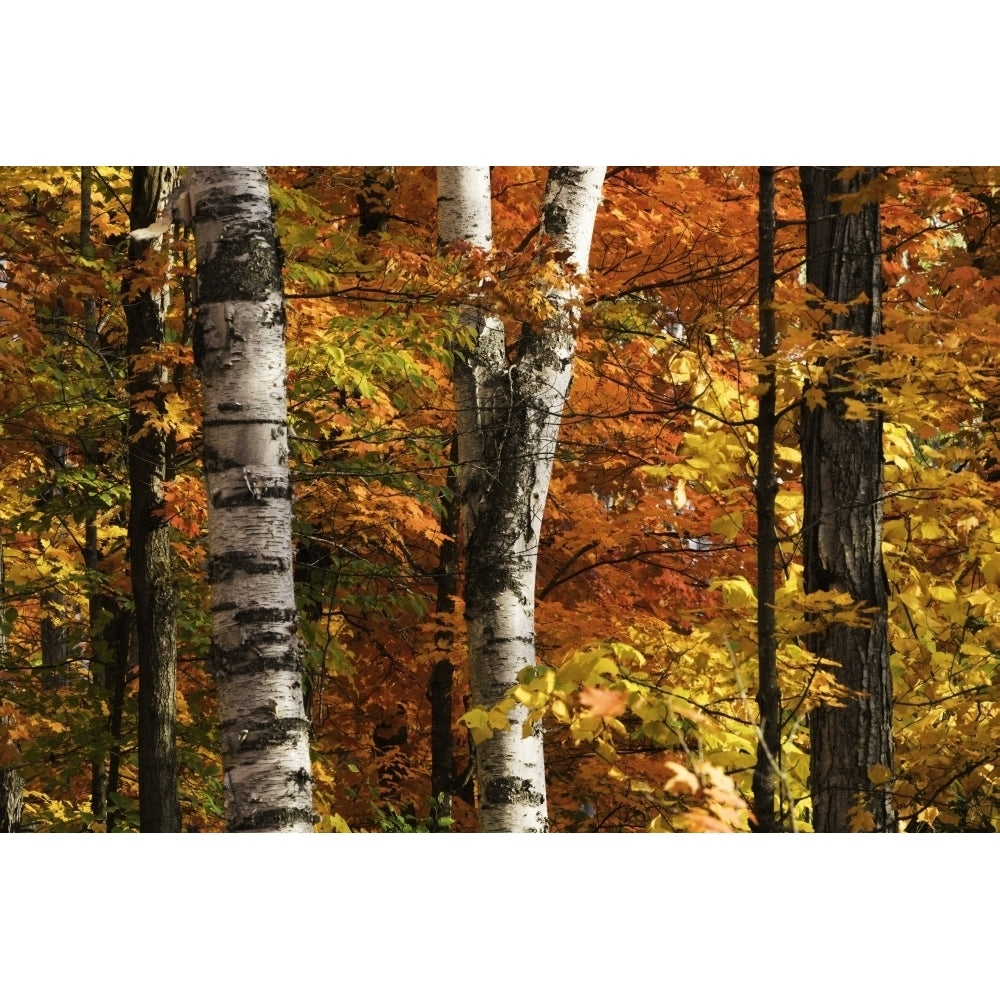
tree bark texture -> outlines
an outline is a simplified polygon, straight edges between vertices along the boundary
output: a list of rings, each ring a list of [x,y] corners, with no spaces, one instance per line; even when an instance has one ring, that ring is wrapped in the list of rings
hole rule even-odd
[[[19,833],[23,806],[24,777],[21,769],[15,764],[0,767],[0,833]],[[4,724],[5,717],[0,716],[0,725]]]
[[[9,737],[8,728],[13,726],[16,720],[13,716],[4,714],[2,698],[0,701],[0,833],[19,833],[23,804],[24,777],[18,762],[20,755],[17,747]],[[10,657],[7,627],[4,621],[0,626],[0,671],[10,669]],[[3,546],[0,540],[0,614],[6,609],[5,567]]]
[[[0,833],[19,833],[23,804],[24,777],[18,763],[19,753],[5,732],[0,739],[0,753],[5,759],[0,761]],[[6,621],[0,624],[0,669],[9,670],[9,647]],[[0,537],[0,615],[6,608],[5,560],[3,543]],[[7,283],[6,261],[0,260],[0,289],[5,288]],[[10,727],[14,721],[13,717],[4,715],[0,710],[0,727]],[[5,758],[14,756],[10,761]]]
[[[288,464],[284,299],[266,173],[262,167],[191,167],[187,181],[196,239],[198,306],[194,345],[204,393],[204,460],[209,511],[209,574],[212,609],[212,667],[219,695],[228,830],[310,832],[313,824],[312,783],[293,580],[290,483]]]
[[[781,741],[780,692],[778,684],[775,599],[776,535],[775,499],[777,492],[775,461],[776,396],[773,357],[777,344],[774,310],[775,187],[773,167],[760,167],[759,172],[759,274],[758,297],[759,353],[767,365],[760,379],[762,391],[759,398],[756,487],[758,582],[758,690],[756,698],[760,716],[759,743],[752,784],[754,820],[752,828],[757,832],[775,832],[780,828],[775,812],[775,794],[780,778]]]
[[[89,512],[84,527],[84,561],[89,573],[88,618],[89,661],[92,687],[92,743],[94,748],[91,761],[91,812],[100,821],[106,821],[108,784],[107,764],[108,742],[105,733],[110,729],[109,720],[104,714],[105,693],[112,678],[115,636],[111,627],[112,615],[107,609],[109,601],[101,582],[99,535],[95,515]],[[93,172],[91,166],[81,166],[81,177],[79,252],[84,259],[92,259],[91,229]],[[101,350],[94,299],[88,296],[84,302],[84,341],[96,352]],[[84,431],[81,435],[84,457],[87,462],[96,464],[96,450],[93,439]]]
[[[160,292],[145,287],[131,295],[131,279],[123,289],[128,334],[129,378],[129,469],[131,505],[128,529],[139,670],[139,713],[138,746],[140,831],[145,832],[180,832],[181,820],[177,786],[176,724],[176,632],[177,596],[173,578],[169,526],[162,509],[172,441],[149,417],[163,414],[165,370],[148,356],[165,342],[166,285]],[[166,200],[177,181],[178,168],[173,166],[133,167],[130,229],[147,228],[163,213]],[[140,271],[158,240],[130,240],[129,257],[135,271]]]
[[[836,196],[858,192],[878,174],[870,167],[843,179],[839,167],[802,168],[800,176],[807,221],[807,278],[829,302],[850,305],[832,317],[824,336],[835,344],[839,330],[860,339],[854,354],[826,364],[823,405],[802,404],[801,421],[804,503],[804,580],[806,592],[827,591],[845,593],[871,611],[869,629],[835,624],[808,637],[810,651],[841,666],[835,672],[838,680],[858,693],[845,707],[820,706],[810,714],[811,780],[814,830],[838,833],[852,828],[852,809],[868,812],[875,831],[887,832],[896,828],[888,781],[873,782],[869,770],[874,764],[892,772],[892,692],[887,625],[887,584],[882,558],[882,417],[874,407],[869,419],[845,419],[848,398],[877,405],[877,391],[864,388],[854,363],[859,354],[871,358],[881,327],[880,221],[878,203],[867,201],[855,212],[842,212]]]
[[[378,234],[383,234],[387,231],[391,212],[391,193],[395,187],[395,168],[391,166],[371,166],[365,168],[357,201],[359,212],[359,236],[363,238]]]
[[[441,628],[434,639],[443,654],[433,663],[428,689],[428,696],[431,706],[431,794],[435,801],[434,818],[438,820],[452,817],[453,797],[459,791],[455,765],[453,722],[454,661],[452,651],[454,635],[450,628]],[[458,586],[458,541],[459,513],[456,466],[458,459],[457,441],[453,437],[450,451],[452,464],[447,473],[446,486],[448,493],[444,500],[441,517],[441,529],[444,537],[439,549],[439,560],[436,573],[437,579],[436,612],[441,615],[454,613]]]
[[[562,254],[568,281],[543,289],[551,309],[536,329],[524,327],[514,363],[508,365],[502,322],[473,300],[465,318],[475,332],[473,350],[455,357],[454,374],[459,450],[458,481],[465,554],[465,600],[473,703],[494,706],[515,683],[522,668],[535,665],[534,604],[538,544],[560,422],[571,379],[577,317],[572,274],[586,274],[592,231],[605,175],[603,167],[552,167],[543,200],[541,232],[546,251]],[[527,711],[519,705],[509,713],[510,725],[477,748],[477,802],[481,832],[541,832],[548,829],[542,726],[536,725],[526,737],[521,734]],[[489,173],[486,167],[439,169],[439,235],[444,246],[461,241],[487,251],[491,246]]]

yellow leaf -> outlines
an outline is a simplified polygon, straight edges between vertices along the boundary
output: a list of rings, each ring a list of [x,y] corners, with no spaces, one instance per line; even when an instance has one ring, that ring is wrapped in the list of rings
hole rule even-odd
[[[748,580],[741,576],[732,579],[716,581],[721,588],[724,602],[727,607],[734,609],[740,609],[756,607],[756,597]],[[711,586],[715,587],[716,583]]]
[[[860,400],[849,397],[845,399],[846,409],[843,415],[844,419],[866,421],[872,419],[872,414],[869,406]]]
[[[826,399],[826,395],[823,389],[818,387],[814,387],[807,390],[804,394],[804,400],[808,409],[813,410],[818,406],[825,408],[827,404]]]
[[[743,511],[736,510],[713,520],[710,524],[710,531],[714,534],[721,536],[727,542],[732,542],[743,528]]]
[[[868,765],[867,771],[869,780],[875,784],[883,784],[891,780],[892,776],[891,770],[884,765],[880,764]]]
[[[568,723],[570,719],[570,714],[565,702],[557,698],[551,702],[550,709],[553,715],[558,722]]]
[[[531,690],[520,684],[514,691],[512,696],[521,704],[530,709],[538,709],[544,707],[548,699],[547,694],[543,691]]]
[[[322,817],[320,821],[315,828],[316,832],[325,833],[351,833],[350,827],[339,813],[336,813]]]
[[[875,828],[874,819],[870,811],[863,809],[852,808],[848,814],[849,826],[850,832],[874,832]]]
[[[585,742],[592,742],[603,727],[602,721],[599,717],[588,715],[580,715],[575,718],[570,727],[570,734],[575,740]]]
[[[659,466],[645,465],[640,467],[640,471],[649,479],[656,483],[660,483],[664,482],[669,474],[669,469],[664,466]]]

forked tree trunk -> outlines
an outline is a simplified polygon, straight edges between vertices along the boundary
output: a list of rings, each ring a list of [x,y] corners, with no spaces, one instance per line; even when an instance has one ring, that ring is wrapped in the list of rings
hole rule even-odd
[[[172,440],[150,417],[165,411],[163,384],[166,374],[161,365],[151,363],[148,354],[164,343],[166,287],[160,293],[146,287],[132,296],[130,279],[122,287],[127,325],[130,384],[129,427],[129,469],[131,505],[128,529],[139,668],[139,731],[138,735],[140,831],[145,832],[180,832],[181,822],[177,785],[176,722],[176,634],[177,596],[173,578],[169,525],[162,509]],[[177,166],[145,167],[133,167],[130,224],[132,230],[147,228],[162,214],[167,198],[177,181]],[[129,248],[129,259],[137,269],[154,245],[153,241],[132,239]]]
[[[455,357],[454,375],[458,433],[458,482],[465,551],[465,599],[473,703],[491,707],[515,684],[522,668],[535,665],[534,604],[538,544],[560,422],[571,379],[577,317],[572,281],[542,289],[553,308],[536,329],[524,327],[513,364],[508,365],[503,325],[472,299],[465,320],[476,332],[473,350]],[[509,715],[510,726],[477,748],[477,802],[481,832],[542,832],[548,828],[542,727],[536,725],[525,737],[521,734],[526,711],[518,705]],[[591,239],[605,174],[603,167],[552,167],[542,206],[542,238],[547,250],[564,254],[568,275],[586,273]],[[487,251],[492,243],[489,174],[486,167],[439,168],[439,234],[442,245],[464,242]]]
[[[204,390],[204,459],[209,512],[209,570],[212,610],[212,667],[219,695],[228,830],[311,832],[313,823],[311,770],[301,678],[301,660],[294,592],[286,404],[285,311],[266,171],[260,167],[190,167],[187,183],[196,241],[198,304],[194,351]]]
[[[892,684],[887,627],[887,584],[882,558],[882,415],[874,408],[869,419],[846,419],[848,399],[878,404],[878,392],[861,387],[853,357],[827,364],[823,405],[803,403],[801,421],[804,503],[804,580],[806,592],[825,591],[844,593],[871,610],[871,628],[854,628],[838,623],[808,637],[809,648],[815,654],[841,665],[835,672],[838,680],[858,693],[845,708],[820,706],[810,716],[811,782],[815,830],[837,833],[851,829],[852,817],[871,820],[863,825],[885,833],[895,828],[888,776],[892,768]],[[837,179],[840,167],[801,168],[801,182],[807,217],[807,278],[831,302],[850,306],[832,317],[830,331],[846,331],[859,338],[858,353],[870,359],[881,328],[880,223],[878,205],[870,200],[854,212],[842,212],[836,196],[857,192],[877,174],[869,168],[846,180]]]

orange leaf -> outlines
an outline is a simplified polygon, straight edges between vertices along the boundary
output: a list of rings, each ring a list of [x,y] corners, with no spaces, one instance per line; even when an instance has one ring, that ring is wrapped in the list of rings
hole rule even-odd
[[[601,717],[616,717],[624,714],[626,698],[625,693],[621,691],[584,687],[581,691],[579,697],[580,702],[587,710],[590,715]]]

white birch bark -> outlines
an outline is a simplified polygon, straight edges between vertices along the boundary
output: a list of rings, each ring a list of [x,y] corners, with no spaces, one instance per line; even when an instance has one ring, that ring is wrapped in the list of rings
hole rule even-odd
[[[204,459],[209,512],[209,573],[212,608],[212,666],[219,694],[227,821],[230,831],[311,831],[313,822],[311,768],[301,683],[301,659],[294,594],[286,410],[285,313],[266,174],[262,167],[188,168],[187,185],[197,247],[198,314],[195,335],[195,359],[201,373],[204,395]]]
[[[565,286],[544,289],[554,309],[538,330],[524,329],[514,364],[508,365],[502,324],[471,298],[465,321],[476,330],[475,347],[468,353],[456,352],[454,374],[459,446],[459,489],[466,560],[465,598],[473,702],[492,707],[516,681],[520,670],[535,664],[534,601],[538,544],[560,422],[570,383],[577,315],[572,281]],[[510,727],[477,748],[477,803],[481,832],[544,832],[548,827],[542,727],[536,726],[523,737],[524,708],[516,707],[509,715]],[[603,185],[604,167],[555,167],[550,170],[542,211],[542,239],[556,251],[565,252],[567,270],[585,274],[595,216]],[[481,168],[439,168],[439,235],[443,246],[462,241],[487,251],[491,245],[489,170]]]

